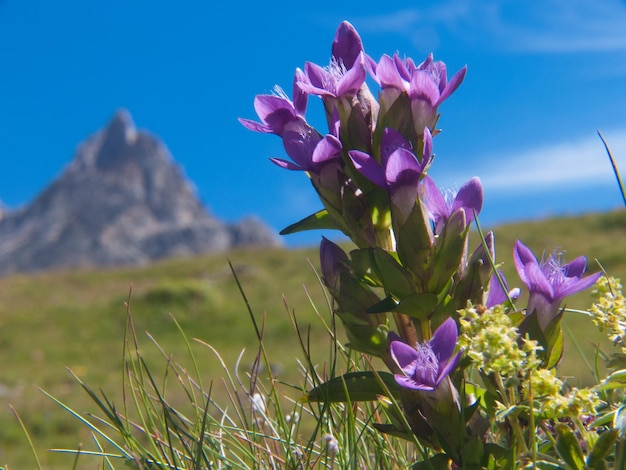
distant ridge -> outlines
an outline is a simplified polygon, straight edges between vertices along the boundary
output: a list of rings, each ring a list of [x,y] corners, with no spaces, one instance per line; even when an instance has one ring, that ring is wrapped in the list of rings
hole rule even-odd
[[[116,112],[106,127],[92,135],[79,145],[73,160],[65,169],[33,202],[17,211],[0,210],[0,274],[60,268],[89,267],[140,264],[167,257],[228,250],[240,246],[280,246],[278,236],[258,218],[251,217],[234,224],[224,223],[211,216],[198,199],[191,184],[159,138],[144,130],[137,130],[129,111],[122,109]]]

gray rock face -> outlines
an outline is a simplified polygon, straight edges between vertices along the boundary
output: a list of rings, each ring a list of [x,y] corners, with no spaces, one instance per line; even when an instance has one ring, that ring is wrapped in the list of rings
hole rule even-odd
[[[91,136],[79,146],[75,158],[52,184],[29,205],[17,211],[0,211],[0,274],[58,268],[125,265],[146,263],[160,258],[226,250],[239,246],[275,246],[280,244],[278,236],[257,218],[249,218],[235,224],[226,224],[212,217],[196,196],[192,186],[160,140],[150,133],[136,129],[128,111],[120,110],[113,117],[107,127]]]

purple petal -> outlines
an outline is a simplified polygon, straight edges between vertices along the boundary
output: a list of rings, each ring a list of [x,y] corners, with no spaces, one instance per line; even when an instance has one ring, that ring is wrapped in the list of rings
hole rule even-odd
[[[448,98],[460,85],[463,81],[465,77],[467,70],[467,66],[465,66],[457,72],[451,79],[447,84],[445,88],[441,93],[441,95],[438,100],[437,105],[441,104],[444,100]]]
[[[437,85],[426,71],[418,70],[414,72],[411,80],[409,94],[412,101],[417,100],[426,100],[432,107],[436,107],[440,94]]]
[[[306,62],[304,71],[309,83],[299,81],[298,86],[305,92],[311,94],[322,96],[334,96],[336,79],[327,71],[318,65],[310,62]]]
[[[421,164],[423,170],[430,161],[433,155],[432,135],[429,129],[425,126],[423,136],[423,158]]]
[[[398,72],[396,64],[392,58],[386,55],[383,55],[378,63],[376,71],[376,76],[382,88],[391,87],[401,90],[408,91],[408,80],[404,81]]]
[[[391,154],[399,148],[405,149],[411,151],[411,144],[406,140],[402,134],[391,128],[385,128],[381,140],[381,158],[383,166],[386,166],[388,158]]]
[[[567,281],[556,294],[559,298],[563,298],[574,294],[586,289],[590,287],[602,276],[603,272],[597,272],[586,277],[579,279],[575,278]]]
[[[347,152],[354,165],[362,174],[379,187],[386,189],[387,185],[385,178],[385,174],[384,170],[376,160],[367,153],[355,150]]]
[[[469,225],[474,219],[474,213],[478,214],[482,208],[483,198],[483,192],[481,183],[479,177],[473,177],[461,187],[456,196],[452,205],[452,209],[453,211],[461,207],[465,209],[466,215],[466,224]]]
[[[346,68],[351,68],[354,64],[360,52],[363,52],[363,45],[360,37],[353,25],[346,21],[343,21],[337,30],[335,36],[332,46],[332,56],[342,61]]]
[[[348,258],[345,252],[337,245],[324,237],[322,237],[322,241],[320,244],[320,264],[323,278],[327,286],[332,290],[338,289],[340,276],[340,266],[343,264],[348,265]]]
[[[293,89],[293,104],[297,115],[304,117],[306,110],[308,98],[308,94],[297,84],[302,83],[307,83],[308,81],[307,77],[301,69],[297,68],[294,76]]]
[[[364,57],[361,52],[359,61],[340,78],[335,91],[335,97],[339,98],[345,96],[355,96],[362,85],[365,81],[367,73],[364,63]]]
[[[379,86],[381,84],[380,83],[377,77],[377,66],[376,62],[372,57],[367,54],[365,54],[365,65],[367,72],[374,80]]]
[[[490,279],[488,292],[485,307],[489,309],[490,308],[503,303],[508,300],[507,297],[507,292],[502,287],[499,281],[497,276],[493,274]],[[508,289],[506,281],[502,272],[499,269],[498,271],[506,289]]]
[[[440,361],[447,361],[453,353],[457,343],[458,335],[457,325],[453,318],[450,317],[437,328],[429,342],[433,351]]]
[[[567,277],[582,277],[586,270],[587,266],[587,259],[583,256],[581,256],[563,266],[563,271]]]
[[[317,143],[321,140],[321,136],[313,129],[304,122],[300,122],[295,125],[284,133],[283,138],[283,144],[287,153],[292,160],[306,170],[311,170],[313,167],[312,157]]]
[[[418,184],[421,172],[421,168],[420,164],[415,156],[411,151],[404,148],[398,148],[388,156],[385,169],[385,175],[390,186],[398,184],[415,186],[416,197],[417,193]]]
[[[392,341],[390,344],[390,350],[392,358],[403,371],[410,367],[414,364],[418,356],[416,349],[412,347],[401,341]]]
[[[442,364],[440,363],[441,370],[439,372],[436,383],[438,385],[458,364],[462,356],[461,350],[457,354],[448,361]]]
[[[263,124],[248,119],[242,118],[238,118],[239,122],[246,128],[249,130],[262,133],[274,133],[273,129]]]
[[[531,293],[536,293],[540,294],[547,299],[554,301],[555,297],[552,285],[538,264],[531,262],[525,266],[524,270],[526,275],[527,285],[528,288]]]
[[[527,265],[531,263],[538,265],[538,260],[530,249],[520,241],[518,239],[515,243],[513,257],[514,255],[514,264],[520,278],[524,284],[528,287],[529,285],[529,281],[526,275],[525,270]]]
[[[262,121],[267,123],[267,118],[279,111],[285,111],[292,117],[296,117],[292,103],[284,98],[272,95],[257,95],[254,100],[254,106],[255,110]]]
[[[342,145],[338,138],[331,135],[327,135],[318,142],[312,154],[312,162],[315,164],[320,164],[340,157],[342,150]]]
[[[411,79],[412,73],[415,69],[415,65],[412,60],[413,59],[408,58],[403,61],[397,53],[395,53],[393,59],[398,73],[402,79],[404,81],[408,84]]]
[[[443,195],[431,177],[430,178],[427,174],[422,181],[424,192],[425,203],[434,220],[436,221],[440,219],[446,219],[450,216],[451,211]]]
[[[408,216],[416,203],[419,191],[419,183],[421,175],[421,166],[412,152],[403,148],[397,148],[387,159],[385,170],[385,178],[387,182],[391,201],[397,208],[404,219]]]
[[[292,170],[301,171],[305,170],[305,169],[286,160],[277,158],[270,158],[270,162],[271,161],[278,166],[285,169]]]
[[[416,390],[432,391],[435,389],[433,386],[419,383],[408,377],[403,375],[394,374],[394,378],[399,385],[405,388]]]

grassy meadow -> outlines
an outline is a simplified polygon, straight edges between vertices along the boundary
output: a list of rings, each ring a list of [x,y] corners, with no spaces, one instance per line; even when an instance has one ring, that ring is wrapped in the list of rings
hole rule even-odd
[[[239,364],[242,374],[252,365],[257,347],[256,336],[248,312],[230,268],[229,261],[237,272],[257,321],[264,324],[264,342],[279,377],[286,382],[300,384],[297,356],[301,353],[289,313],[293,311],[314,352],[313,360],[322,367],[328,352],[328,336],[317,314],[330,321],[328,303],[316,274],[318,263],[317,247],[305,249],[244,250],[184,259],[174,259],[141,267],[16,275],[0,279],[0,462],[11,469],[36,468],[26,437],[10,407],[15,409],[30,433],[43,467],[47,469],[71,468],[74,457],[46,451],[51,448],[75,448],[82,443],[91,447],[89,430],[42,393],[43,389],[82,414],[99,412],[94,403],[67,370],[69,369],[95,390],[101,390],[118,403],[122,401],[123,353],[128,308],[132,316],[142,356],[155,374],[165,374],[168,359],[190,368],[189,353],[172,316],[189,338],[197,338],[217,349],[229,368],[233,369],[242,350],[246,350]],[[568,261],[581,254],[588,256],[591,271],[597,270],[594,259],[600,260],[609,274],[626,280],[626,212],[614,212],[507,225],[495,229],[498,258],[512,287],[520,285],[512,263],[512,246],[516,239],[522,240],[537,253],[560,247]],[[569,312],[566,317],[566,355],[559,369],[562,376],[574,376],[584,384],[594,380],[591,371],[597,343],[609,352],[611,346],[584,315]],[[214,353],[205,345],[191,340],[204,385],[212,384],[213,394],[219,400],[222,368]],[[588,293],[570,299],[566,307],[584,309],[590,304]],[[173,403],[185,401],[174,385],[168,399]],[[97,468],[96,460],[82,459],[77,468]],[[298,399],[298,391],[285,386],[285,394]],[[472,247],[478,242],[473,236]]]

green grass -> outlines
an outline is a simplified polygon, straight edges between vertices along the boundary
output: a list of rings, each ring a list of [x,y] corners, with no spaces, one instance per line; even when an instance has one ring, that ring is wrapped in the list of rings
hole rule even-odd
[[[260,251],[246,250],[189,259],[176,259],[138,268],[64,272],[12,276],[0,279],[0,430],[0,463],[14,469],[35,468],[27,440],[8,405],[12,404],[29,430],[44,468],[70,468],[72,456],[46,453],[49,448],[72,448],[91,441],[88,429],[42,393],[39,387],[81,413],[97,412],[95,404],[66,369],[70,369],[96,391],[100,388],[117,403],[121,402],[123,367],[122,351],[128,298],[140,344],[141,354],[153,371],[165,373],[163,355],[144,332],[149,332],[162,349],[183,367],[191,367],[185,345],[172,319],[172,314],[188,337],[197,338],[215,347],[229,367],[233,367],[242,349],[246,349],[241,364],[244,371],[253,362],[257,346],[256,335],[227,261],[232,262],[259,322],[264,324],[264,341],[272,358],[280,358],[273,366],[280,370],[280,379],[300,383],[296,357],[299,348],[287,310],[293,310],[303,331],[308,332],[311,349],[317,353],[312,362],[323,364],[328,358],[328,338],[316,315],[314,305],[327,316],[326,300],[313,268],[317,265],[317,248],[292,250],[278,249]],[[518,237],[538,253],[558,248],[565,250],[567,260],[584,253],[590,260],[590,269],[596,270],[593,259],[598,258],[610,274],[626,280],[626,252],[623,241],[626,230],[626,215],[623,210],[605,214],[563,218],[499,227],[496,231],[497,261],[502,262],[510,285],[520,285],[512,264],[512,245]],[[560,370],[564,376],[574,375],[586,382],[592,380],[577,349],[592,362],[596,344],[603,339],[586,316],[567,314],[567,326],[574,336],[566,345],[566,356]],[[215,400],[228,397],[220,388],[221,364],[205,346],[191,342],[205,386],[213,380]],[[588,295],[580,295],[568,301],[568,308],[585,308],[589,304]],[[168,397],[173,404],[186,402],[182,394]],[[84,461],[85,468],[94,468],[93,462]]]

